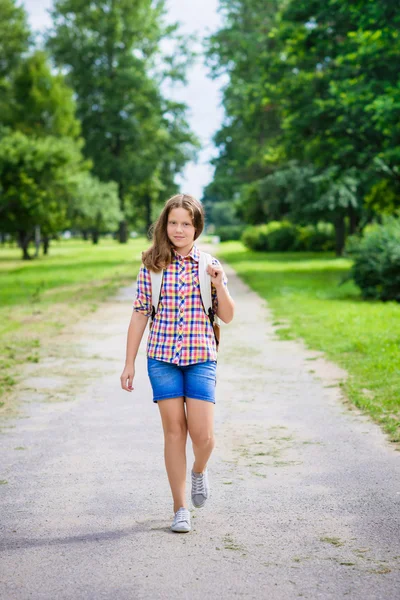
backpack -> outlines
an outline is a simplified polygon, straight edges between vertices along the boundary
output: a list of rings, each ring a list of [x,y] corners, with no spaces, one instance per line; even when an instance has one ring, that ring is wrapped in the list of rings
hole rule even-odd
[[[207,266],[212,264],[212,258],[210,254],[200,251],[199,270],[199,278],[201,297],[204,310],[210,320],[212,327],[213,327],[217,350],[218,350],[220,339],[220,321],[217,315],[213,313],[212,305],[211,282],[211,278],[207,271]],[[160,299],[162,282],[163,278],[164,270],[160,271],[162,272],[156,273],[150,270],[152,291],[152,311],[150,328],[152,324],[157,311]]]

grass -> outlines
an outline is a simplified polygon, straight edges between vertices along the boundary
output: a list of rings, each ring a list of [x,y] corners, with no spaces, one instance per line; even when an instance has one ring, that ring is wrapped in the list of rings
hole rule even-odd
[[[349,374],[348,381],[343,384],[346,395],[354,404],[367,412],[382,425],[392,441],[400,441],[400,305],[394,302],[362,301],[358,288],[350,281],[340,284],[348,270],[351,261],[325,253],[261,253],[249,251],[239,242],[226,242],[219,246],[218,255],[232,265],[246,283],[268,301],[277,325],[284,319],[284,325],[277,330],[282,339],[302,338],[309,348],[324,352],[328,358],[347,370]]]
[[[0,407],[7,408],[7,396],[19,378],[19,365],[29,362],[39,362],[43,345],[66,325],[77,320],[89,312],[95,310],[98,304],[117,291],[119,287],[132,283],[136,276],[141,260],[141,251],[148,245],[145,239],[130,240],[128,244],[121,244],[111,239],[101,239],[98,245],[78,240],[52,242],[48,255],[31,261],[21,261],[19,248],[4,246],[0,248],[0,339],[2,350],[0,361]]]

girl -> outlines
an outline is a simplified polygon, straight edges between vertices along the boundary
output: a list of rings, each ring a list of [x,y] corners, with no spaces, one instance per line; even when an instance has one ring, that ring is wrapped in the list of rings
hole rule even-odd
[[[127,336],[126,362],[121,378],[121,388],[131,393],[135,370],[135,359],[148,319],[152,314],[151,278],[150,271],[159,272],[164,269],[159,305],[152,322],[147,343],[147,368],[153,391],[153,402],[158,404],[164,435],[164,459],[173,498],[174,517],[171,530],[177,532],[187,532],[191,530],[190,516],[185,497],[186,473],[186,449],[187,431],[190,435],[195,458],[191,473],[192,488],[191,494],[194,507],[203,507],[210,493],[207,468],[207,462],[215,445],[213,428],[217,357],[214,331],[210,320],[204,310],[200,292],[198,266],[200,254],[194,242],[202,232],[204,224],[204,213],[201,203],[191,196],[179,193],[167,201],[154,227],[152,246],[142,254],[143,264],[138,273],[136,295]],[[214,258],[206,270],[211,276],[213,312],[227,324],[233,319],[234,303],[228,292],[227,279],[218,260]]]

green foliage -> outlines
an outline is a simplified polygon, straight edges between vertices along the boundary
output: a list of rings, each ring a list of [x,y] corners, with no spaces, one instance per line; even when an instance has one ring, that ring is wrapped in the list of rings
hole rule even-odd
[[[296,228],[293,224],[284,221],[280,222],[273,221],[265,225],[262,225],[246,228],[242,236],[242,241],[249,249],[259,251],[284,251],[293,250],[296,244]]]
[[[299,226],[286,221],[272,221],[267,224],[249,227],[244,230],[241,240],[248,249],[255,251],[276,252],[295,251],[321,251],[332,250],[334,247],[334,228],[329,224],[319,223],[315,226]]]
[[[31,37],[28,25],[28,21],[26,13],[23,7],[17,5],[14,0],[0,0],[0,84],[4,86],[4,79],[8,79],[18,65],[24,52],[28,49]]]
[[[230,201],[223,201],[219,202],[205,202],[206,215],[207,223],[211,223],[218,227],[222,226],[239,225],[240,221],[236,214],[234,202]]]
[[[259,0],[220,0],[222,27],[207,40],[207,55],[212,75],[225,77],[223,101],[227,119],[214,138],[220,154],[213,162],[215,168],[214,181],[206,188],[205,197],[217,202],[233,196],[239,201],[239,216],[249,224],[288,219],[302,224],[329,220],[336,228],[336,253],[342,253],[346,234],[361,228],[378,212],[396,214],[400,207],[400,144],[400,89],[398,83],[398,62],[400,54],[400,15],[392,3],[361,0],[354,3],[343,0],[278,0],[266,3]]]
[[[219,236],[221,241],[240,240],[246,226],[238,224],[240,225],[224,225],[216,228],[215,235]]]
[[[360,239],[351,238],[346,251],[354,260],[351,272],[351,276],[360,288],[364,299],[379,299],[384,301],[393,300],[400,302],[400,220],[392,217],[384,219],[384,223],[373,228]]]
[[[167,78],[182,80],[190,53],[187,46],[179,56],[179,61],[173,59],[173,54],[164,61],[160,48],[160,40],[174,38],[176,27],[164,25],[164,2],[151,3],[147,0],[117,0],[106,6],[99,0],[88,3],[84,0],[57,0],[51,13],[54,25],[47,38],[47,45],[57,65],[66,69],[68,82],[76,92],[78,115],[82,123],[83,136],[86,142],[84,153],[93,160],[94,174],[102,181],[115,181],[118,185],[121,211],[126,215],[135,215],[151,224],[151,205],[161,197],[176,191],[175,177],[192,157],[197,141],[191,132],[185,118],[186,106],[182,103],[167,100],[161,93],[161,84]],[[121,223],[121,242],[126,236],[126,220]],[[126,207],[133,203],[134,212]]]
[[[75,115],[76,107],[73,98],[73,91],[65,84],[64,77],[60,74],[52,74],[46,54],[42,51],[36,51],[21,62],[12,80],[10,91],[10,102],[7,110],[0,118],[2,123],[26,134],[39,136],[52,135],[63,137],[77,138],[80,132],[80,124]]]
[[[2,123],[5,116],[8,115],[11,99],[11,92],[10,90],[12,78],[20,63],[23,58],[24,53],[29,49],[31,39],[26,12],[22,6],[17,6],[15,0],[0,0],[0,124]]]
[[[57,138],[53,136],[37,138],[18,132],[12,132],[0,139],[0,211],[3,231],[13,232],[17,234],[24,253],[24,258],[29,258],[27,250],[33,227],[38,224],[45,234],[56,233],[65,226],[67,218],[67,209],[73,188],[72,179],[89,168],[83,159],[79,145],[70,138]]]
[[[329,223],[318,223],[315,225],[301,226],[297,228],[298,234],[296,245],[297,250],[313,252],[324,251],[332,251],[335,247],[335,234],[333,225]]]
[[[112,231],[116,229],[120,220],[123,216],[119,208],[118,187],[115,182],[104,183],[94,176],[87,173],[81,173],[75,180],[72,194],[72,198],[68,212],[72,227],[82,231],[90,231],[98,233],[102,233]]]
[[[223,76],[230,79],[228,85],[224,85],[223,101],[228,118],[213,139],[220,153],[218,158],[212,161],[216,168],[213,182],[205,189],[205,197],[213,198],[218,201],[231,199],[240,190],[242,185],[253,181],[263,176],[276,158],[275,142],[280,132],[280,124],[275,101],[274,85],[268,76],[271,72],[271,59],[276,47],[276,40],[270,35],[280,3],[276,0],[267,3],[263,0],[241,0],[235,3],[228,0],[220,0],[220,9],[223,19],[223,26],[205,41],[207,61],[213,77]]]

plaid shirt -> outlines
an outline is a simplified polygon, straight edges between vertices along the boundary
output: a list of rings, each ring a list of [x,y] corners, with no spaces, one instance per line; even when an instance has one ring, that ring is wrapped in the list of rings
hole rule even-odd
[[[204,310],[201,298],[198,269],[200,253],[195,244],[189,254],[184,257],[174,250],[173,262],[167,267],[164,273],[159,306],[150,331],[147,344],[147,356],[159,360],[172,363],[181,366],[208,361],[217,360],[217,352],[213,329],[209,319]],[[137,277],[136,297],[132,309],[139,312],[150,318],[152,311],[151,276],[149,270],[142,264]],[[218,304],[216,287],[211,283],[213,311],[217,312]],[[220,266],[219,261],[213,257],[212,264]],[[227,286],[227,280],[225,276],[223,285]]]

